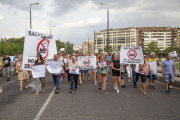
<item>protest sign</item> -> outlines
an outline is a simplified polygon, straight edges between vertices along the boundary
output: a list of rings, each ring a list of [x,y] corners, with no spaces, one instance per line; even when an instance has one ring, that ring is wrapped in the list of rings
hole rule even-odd
[[[70,70],[69,71],[70,74],[79,74],[79,66],[77,69],[74,67],[69,67]]]
[[[100,68],[103,68],[107,66],[106,62],[105,61],[103,62],[100,63],[100,61],[98,64]]]
[[[173,58],[177,57],[177,55],[176,51],[168,53],[172,56],[170,57]]]
[[[33,78],[45,77],[45,65],[39,65],[35,66],[32,66],[32,74]]]
[[[82,56],[78,57],[78,63],[80,64],[81,68],[82,69],[86,70],[91,69],[96,69],[96,56]]]
[[[52,73],[57,74],[61,73],[62,69],[61,65],[63,65],[63,62],[60,62],[56,61],[58,62],[53,61],[49,61],[48,64],[47,69],[49,73]]]
[[[95,53],[98,53],[98,50],[95,50]]]
[[[151,74],[156,74],[157,72],[157,61],[155,60],[152,62],[146,62],[150,64],[150,67],[151,71],[150,69]]]
[[[121,47],[120,56],[120,61],[121,63],[132,64],[143,64],[144,62],[143,54],[142,49],[142,47]]]
[[[61,48],[60,51],[65,51],[64,48]]]
[[[25,32],[24,48],[23,53],[23,58],[22,69],[26,71],[31,71],[30,66],[34,65],[34,61],[35,63],[37,53],[39,53],[41,54],[43,59],[46,61],[50,59],[53,59],[54,54],[58,53],[57,52],[56,48],[55,39],[54,40],[53,35],[51,35],[44,33],[40,32],[30,29],[26,29]]]

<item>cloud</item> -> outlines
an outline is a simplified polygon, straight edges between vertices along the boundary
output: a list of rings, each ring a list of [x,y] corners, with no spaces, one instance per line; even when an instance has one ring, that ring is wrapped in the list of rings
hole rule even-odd
[[[0,19],[3,19],[5,17],[1,15],[0,14]]]

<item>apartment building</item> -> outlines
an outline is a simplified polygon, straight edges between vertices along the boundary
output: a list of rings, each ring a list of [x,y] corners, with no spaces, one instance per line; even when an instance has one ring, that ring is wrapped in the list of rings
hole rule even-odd
[[[157,44],[158,48],[161,50],[165,50],[165,49],[170,47],[172,44],[173,37],[172,34],[172,29],[169,27],[139,27],[141,28],[136,28],[136,39],[137,37],[136,45],[138,46],[142,46],[143,50],[144,49],[148,48],[148,44],[152,42],[158,43]]]
[[[113,51],[118,51],[116,50],[120,51],[121,46],[136,46],[136,28],[132,27],[128,27],[130,28],[121,28],[113,29],[109,29],[109,39],[108,44],[112,46]],[[107,44],[107,29],[105,30],[103,30],[99,32],[95,33],[95,49],[101,52],[104,52],[104,49]]]
[[[179,27],[177,28],[173,28],[171,35],[173,36],[172,41],[172,46],[179,48],[180,48],[180,28]]]
[[[88,43],[88,39],[85,43],[84,41],[82,45],[82,50],[84,54],[88,52],[86,51],[89,51],[89,53],[94,54],[94,39],[90,39]],[[88,48],[88,44],[89,42],[89,46]]]

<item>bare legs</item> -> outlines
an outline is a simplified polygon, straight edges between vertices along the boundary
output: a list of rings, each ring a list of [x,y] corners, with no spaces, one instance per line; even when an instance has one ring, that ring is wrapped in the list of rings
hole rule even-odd
[[[22,87],[22,81],[21,80],[19,82],[20,86],[20,90],[21,92],[23,88]],[[24,80],[25,84],[25,88],[29,88],[27,86],[27,80]]]
[[[143,82],[142,85],[141,89],[140,87],[141,91],[142,93],[144,90],[144,95],[148,95],[146,93],[146,82]]]
[[[102,81],[103,83],[102,93],[105,94],[107,93],[105,91],[106,87],[106,82],[107,76],[102,76],[102,74],[99,74],[99,88],[101,88]]]
[[[97,72],[94,72],[94,77],[95,85],[97,85],[97,74],[98,76]]]

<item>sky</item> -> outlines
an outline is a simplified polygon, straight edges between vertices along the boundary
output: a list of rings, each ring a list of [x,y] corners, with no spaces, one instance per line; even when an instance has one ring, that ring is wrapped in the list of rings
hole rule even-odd
[[[25,35],[25,28],[30,28],[30,4],[35,3],[40,3],[37,5],[31,5],[32,21],[32,29],[46,33],[50,33],[50,26],[56,26],[51,28],[51,32],[57,40],[59,35],[60,40],[64,42],[70,41],[76,45],[80,45],[88,39],[94,39],[94,28],[89,26],[95,26],[95,31],[98,32],[101,30],[107,29],[107,5],[100,5],[100,3],[105,3],[109,4],[109,24],[110,28],[115,28],[138,27],[167,26],[176,27],[180,26],[180,0],[0,0],[0,38],[10,38],[12,37],[17,38],[21,37]]]

